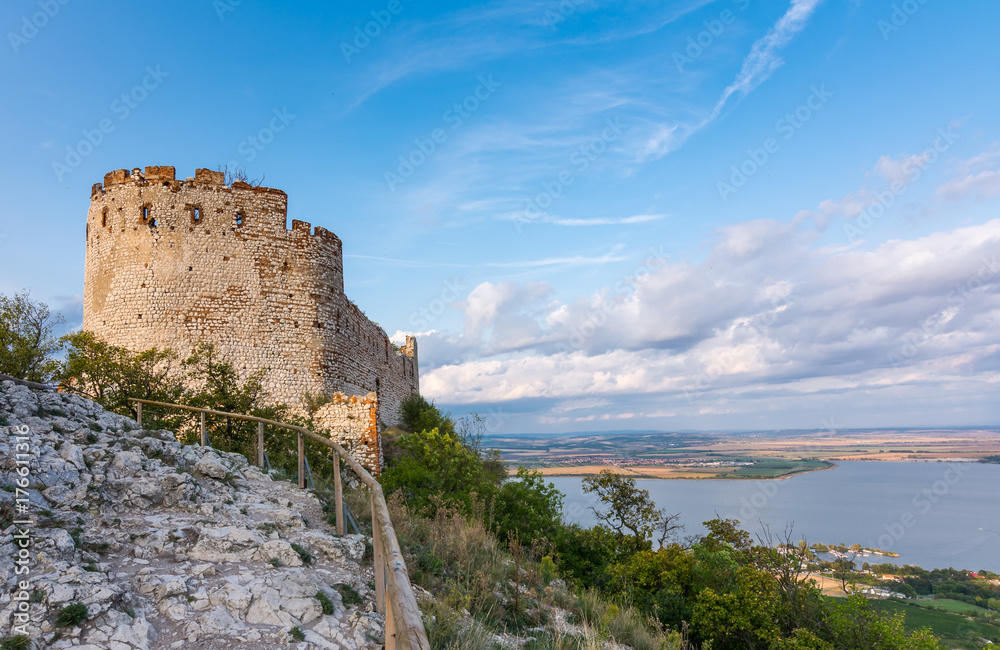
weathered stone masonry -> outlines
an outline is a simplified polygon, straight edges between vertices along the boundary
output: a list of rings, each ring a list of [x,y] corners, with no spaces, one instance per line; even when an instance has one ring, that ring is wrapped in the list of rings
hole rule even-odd
[[[378,422],[396,424],[400,402],[419,389],[416,341],[411,336],[399,351],[380,328],[344,295],[342,242],[333,232],[295,219],[287,230],[287,196],[283,191],[236,182],[226,187],[223,173],[198,168],[194,178],[176,180],[173,166],[113,171],[93,187],[88,217],[84,304],[84,328],[113,343],[136,351],[166,346],[185,356],[201,341],[211,342],[244,374],[265,370],[265,386],[276,401],[297,404],[303,391],[360,395],[376,392]]]

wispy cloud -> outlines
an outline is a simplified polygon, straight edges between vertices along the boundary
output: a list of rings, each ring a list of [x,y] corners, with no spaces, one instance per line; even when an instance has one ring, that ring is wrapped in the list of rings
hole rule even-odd
[[[949,181],[939,188],[938,192],[940,196],[950,199],[959,199],[968,197],[987,198],[1000,194],[1000,143],[995,143],[990,150],[972,158],[961,162],[958,166],[959,176]]]
[[[771,76],[784,62],[779,52],[805,27],[815,10],[824,0],[793,0],[791,7],[763,38],[754,43],[750,53],[744,61],[741,71],[734,82],[725,90],[707,121],[710,122],[716,119],[732,96],[738,94],[740,99],[745,97]]]
[[[641,162],[661,157],[682,147],[689,138],[719,118],[734,96],[739,100],[745,97],[767,80],[785,62],[779,53],[792,39],[806,27],[811,16],[823,0],[793,0],[791,6],[765,36],[755,42],[744,61],[740,72],[735,79],[723,92],[711,112],[701,120],[691,123],[670,123],[657,125],[649,131],[637,154],[637,158]]]
[[[620,218],[596,218],[592,219],[556,218],[551,222],[556,225],[577,227],[582,226],[625,225],[653,222],[666,218],[669,215],[663,214],[643,214]]]
[[[586,227],[631,225],[655,222],[668,218],[668,214],[639,214],[626,217],[610,217],[580,218],[564,217],[544,213],[528,215],[522,210],[501,215],[498,219],[523,224],[527,223],[536,224],[548,224],[567,227]]]
[[[389,53],[363,70],[361,88],[343,113],[349,113],[379,92],[411,75],[470,68],[483,63],[534,50],[562,47],[571,48],[604,45],[653,33],[716,0],[692,0],[682,3],[667,3],[662,7],[645,7],[630,20],[602,20],[605,11],[621,8],[613,1],[595,0],[581,4],[572,2],[573,14],[556,25],[548,14],[559,15],[562,4],[525,1],[493,2],[461,10],[432,21],[404,21],[397,37],[386,37],[389,42]],[[581,21],[584,15],[591,18],[584,23],[591,29],[553,29],[574,20]]]
[[[598,256],[574,256],[545,258],[533,260],[524,260],[505,262],[488,262],[469,264],[452,262],[409,260],[385,257],[354,254],[344,255],[348,258],[372,260],[417,268],[441,268],[445,267],[458,268],[544,268],[600,265],[625,261],[627,257],[619,254],[623,247],[619,245],[613,248],[609,253]]]

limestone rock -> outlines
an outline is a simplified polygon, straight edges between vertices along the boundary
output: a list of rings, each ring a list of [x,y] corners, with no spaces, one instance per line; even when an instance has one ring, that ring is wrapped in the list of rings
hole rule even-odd
[[[28,426],[36,455],[31,472],[40,480],[28,490],[33,512],[40,513],[33,549],[31,621],[29,631],[39,647],[81,650],[123,650],[273,648],[288,646],[288,629],[299,625],[311,648],[378,648],[379,617],[348,619],[340,597],[329,585],[339,583],[363,585],[371,578],[371,569],[358,566],[366,545],[363,536],[336,537],[320,515],[318,498],[286,482],[273,480],[240,456],[197,446],[182,446],[170,432],[144,430],[132,421],[74,395],[37,393],[9,382],[0,382],[0,413],[11,426]],[[86,605],[89,618],[78,627],[57,630],[51,623],[61,608],[77,602]],[[15,528],[0,531],[0,555],[12,556]],[[10,598],[0,600],[0,621],[10,621],[16,605]],[[316,593],[322,590],[334,601],[334,615],[324,615]],[[0,459],[11,455],[11,438],[0,435]],[[292,543],[308,548],[314,559],[305,565]],[[3,578],[6,594],[15,590],[17,577],[11,572]],[[12,506],[13,494],[0,490],[0,505]],[[277,569],[268,562],[275,557],[281,564]]]
[[[216,479],[224,479],[229,472],[222,462],[221,458],[213,453],[206,453],[194,466],[195,471],[206,476]]]

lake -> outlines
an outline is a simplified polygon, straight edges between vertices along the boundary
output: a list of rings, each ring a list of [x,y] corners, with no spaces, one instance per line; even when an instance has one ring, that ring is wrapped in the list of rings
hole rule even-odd
[[[770,525],[772,532],[781,535],[787,525],[792,524],[794,541],[804,537],[810,542],[855,544],[900,553],[900,558],[868,557],[858,561],[905,563],[934,568],[1000,571],[1000,465],[954,462],[842,462],[832,470],[815,472],[777,481],[725,480],[670,480],[638,479],[637,486],[648,491],[658,506],[672,513],[680,513],[685,535],[705,533],[701,523],[717,516],[739,519],[750,533],[760,532],[758,519]],[[598,521],[589,508],[600,504],[593,495],[583,494],[581,477],[550,477],[550,481],[565,495],[564,510],[566,520],[590,527]]]

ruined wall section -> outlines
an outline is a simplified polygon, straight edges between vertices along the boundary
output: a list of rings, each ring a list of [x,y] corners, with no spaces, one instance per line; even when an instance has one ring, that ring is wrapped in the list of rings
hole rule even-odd
[[[265,371],[265,386],[275,400],[295,405],[304,391],[358,395],[377,390],[379,423],[395,424],[401,400],[419,388],[415,340],[397,352],[380,326],[370,321],[343,293],[342,242],[331,232],[295,219],[287,230],[287,197],[283,191],[236,182],[226,187],[222,173],[199,168],[193,178],[176,181],[173,166],[113,171],[94,187],[88,219],[83,326],[110,342],[136,351],[165,346],[187,356],[199,341],[212,341],[242,374]]]
[[[383,459],[378,429],[378,398],[374,392],[362,396],[354,395],[347,395],[338,392],[333,394],[331,402],[320,408],[314,416],[315,425],[320,430],[329,432],[330,436],[345,448],[354,458],[367,467],[377,476],[381,473]]]

